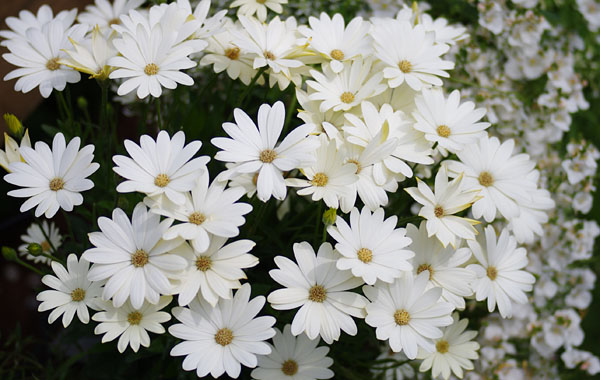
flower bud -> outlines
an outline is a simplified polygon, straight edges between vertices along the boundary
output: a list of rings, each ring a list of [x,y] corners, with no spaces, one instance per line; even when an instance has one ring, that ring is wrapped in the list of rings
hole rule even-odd
[[[322,217],[322,221],[326,227],[334,224],[336,220],[337,216],[336,211],[337,213],[337,209],[333,208],[330,208],[324,212]]]
[[[14,261],[17,259],[17,255],[16,251],[12,248],[4,246],[2,248],[2,254],[5,260],[10,261]]]
[[[43,249],[41,245],[37,243],[30,243],[27,247],[28,252],[33,256],[38,256],[42,254],[43,253]]]
[[[13,114],[8,113],[4,113],[3,117],[9,129],[13,135],[19,138],[23,135],[23,126],[19,119]]]

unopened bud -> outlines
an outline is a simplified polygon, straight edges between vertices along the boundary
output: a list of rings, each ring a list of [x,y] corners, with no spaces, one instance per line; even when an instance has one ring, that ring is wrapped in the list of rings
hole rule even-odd
[[[77,98],[77,106],[82,110],[86,110],[88,106],[88,102],[86,98],[82,96],[81,96]]]
[[[329,226],[334,224],[336,220],[337,216],[337,209],[333,208],[330,208],[324,212],[322,217],[322,221],[325,226]]]
[[[21,122],[14,114],[6,113],[3,116],[3,117],[8,127],[11,132],[15,137],[20,138],[23,134],[23,126]]]
[[[28,252],[33,256],[38,256],[42,254],[43,253],[43,249],[41,245],[37,243],[30,243],[27,247]]]
[[[16,251],[12,248],[4,246],[2,248],[2,254],[5,260],[10,261],[14,261],[17,259],[17,255]]]

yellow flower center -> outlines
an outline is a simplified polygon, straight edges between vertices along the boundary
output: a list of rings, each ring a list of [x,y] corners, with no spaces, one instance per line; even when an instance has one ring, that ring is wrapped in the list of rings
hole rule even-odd
[[[362,168],[358,160],[353,159],[349,159],[348,158],[347,163],[351,163],[355,164],[357,168],[355,173],[358,174],[361,172]]]
[[[211,267],[212,265],[212,261],[210,257],[206,256],[199,256],[196,261],[196,266],[198,270],[204,272],[208,271]]]
[[[357,255],[358,259],[364,263],[368,263],[372,261],[373,255],[372,251],[370,249],[366,248],[360,248],[357,253]]]
[[[494,184],[494,180],[492,176],[489,172],[485,171],[484,171],[482,172],[481,172],[478,178],[480,184],[487,187],[491,186]]]
[[[266,150],[261,151],[259,155],[259,158],[261,162],[266,163],[272,163],[277,156],[277,154],[274,150],[268,149],[264,149]]]
[[[397,325],[403,326],[408,324],[411,318],[410,319],[410,314],[404,309],[398,309],[394,314],[394,319]]]
[[[353,102],[355,98],[354,94],[346,91],[345,93],[344,91],[340,97],[340,100],[344,103],[348,104]]]
[[[51,246],[49,242],[45,240],[40,244],[43,252],[47,252],[50,251],[51,247]]]
[[[332,58],[336,60],[343,60],[344,58],[344,54],[341,50],[337,49],[335,49],[330,52],[331,59]]]
[[[256,0],[256,2],[260,4],[264,4],[267,0]]]
[[[200,225],[206,221],[206,217],[203,213],[197,212],[192,212],[194,213],[190,214],[188,218],[190,223],[197,225]]]
[[[412,68],[412,64],[408,61],[407,60],[403,60],[398,63],[399,70],[400,69],[403,73],[407,73],[411,72]]]
[[[158,74],[159,70],[159,68],[156,64],[152,63],[148,64],[147,64],[144,69],[144,73],[149,76],[155,75]]]
[[[275,60],[276,58],[273,53],[269,51],[265,51],[264,53],[264,57],[269,60]]]
[[[55,71],[59,69],[60,67],[59,59],[58,57],[54,57],[54,58],[49,59],[46,64],[46,68],[51,71]]]
[[[237,60],[239,57],[240,53],[240,49],[237,47],[232,47],[234,48],[229,48],[225,50],[225,56],[226,56],[231,60]]]
[[[159,187],[165,187],[169,184],[170,180],[170,179],[167,174],[162,173],[157,175],[154,181],[154,184]]]
[[[57,177],[55,177],[50,181],[49,186],[50,190],[54,191],[58,191],[62,189],[63,189],[65,183],[64,182],[61,178]]]
[[[131,262],[133,266],[137,268],[145,266],[148,262],[149,260],[149,256],[147,252],[141,249],[139,249],[135,251],[135,252],[131,257]]]
[[[448,352],[449,348],[449,344],[448,342],[444,340],[441,340],[436,343],[436,349],[439,353],[443,354]]]
[[[431,265],[429,264],[422,264],[418,267],[417,272],[417,274],[419,274],[426,270],[429,272],[429,280],[431,280],[433,276],[434,271]]]
[[[233,333],[230,329],[226,328],[221,328],[223,329],[219,329],[215,335],[215,342],[222,346],[226,346],[230,344],[233,340],[234,336],[233,337]]]
[[[497,278],[498,272],[496,268],[492,266],[489,266],[486,271],[487,276],[493,281]]]
[[[77,302],[84,300],[86,292],[82,289],[80,288],[76,288],[70,293],[72,301]]]
[[[434,209],[434,215],[439,218],[443,216],[444,216],[444,209],[440,206],[436,206]]]
[[[325,301],[327,297],[327,294],[326,290],[323,286],[319,285],[313,285],[309,290],[309,294],[308,299],[313,302],[321,303]]]
[[[316,173],[311,181],[311,184],[314,186],[322,187],[326,185],[328,182],[328,177],[325,173],[319,172],[320,173]]]
[[[132,311],[134,312],[129,313],[127,317],[127,319],[130,325],[139,325],[141,321],[143,316],[140,312],[136,311]]]
[[[297,362],[291,359],[285,361],[282,365],[281,370],[286,376],[291,376],[295,375],[298,371],[298,366]]]
[[[437,127],[437,131],[438,135],[444,138],[446,138],[450,136],[451,134],[451,129],[447,126],[445,125],[441,125]]]
[[[115,18],[111,19],[108,23],[109,26],[115,25],[119,25],[121,23],[119,18]]]

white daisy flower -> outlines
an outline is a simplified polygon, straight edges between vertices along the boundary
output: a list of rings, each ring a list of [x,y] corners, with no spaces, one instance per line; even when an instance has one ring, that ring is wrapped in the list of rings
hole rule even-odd
[[[454,308],[450,303],[440,301],[442,288],[433,288],[426,290],[428,282],[428,273],[422,273],[415,277],[410,273],[391,284],[380,284],[376,286],[363,286],[363,291],[371,302],[366,308],[367,315],[365,320],[368,325],[376,328],[376,335],[379,340],[389,340],[390,348],[395,352],[403,351],[409,359],[416,359],[419,346],[429,352],[433,352],[435,348],[433,340],[443,337],[442,327],[450,325],[453,321],[451,313]]]
[[[475,272],[477,279],[471,284],[477,301],[481,301],[487,299],[487,303],[489,312],[494,311],[497,303],[499,312],[503,318],[511,318],[513,311],[512,301],[518,304],[525,304],[529,302],[525,292],[531,291],[536,278],[524,269],[528,263],[526,248],[518,247],[516,239],[510,235],[507,229],[503,229],[498,239],[493,226],[489,225],[485,229],[485,236],[481,233],[477,240],[471,240],[467,242],[479,264],[471,264],[466,268]]]
[[[328,242],[320,245],[317,255],[308,242],[293,244],[294,255],[298,264],[283,256],[277,256],[274,260],[279,269],[270,270],[269,274],[277,282],[286,288],[273,291],[268,297],[268,301],[275,310],[288,310],[300,307],[293,320],[291,328],[292,335],[297,336],[304,332],[311,339],[316,339],[320,335],[325,342],[330,344],[339,339],[341,330],[352,336],[357,334],[357,327],[352,317],[364,318],[364,308],[368,302],[365,297],[349,290],[361,285],[362,281],[354,276],[348,271],[341,271],[336,269],[336,262],[339,256]]]
[[[116,191],[121,192],[141,192],[151,197],[164,195],[175,204],[181,205],[185,203],[185,192],[190,191],[196,186],[199,175],[206,170],[206,163],[210,160],[206,155],[192,159],[203,144],[199,141],[193,141],[185,146],[185,135],[183,131],[176,132],[171,139],[166,131],[160,131],[155,142],[148,134],[140,137],[140,146],[129,140],[125,140],[124,145],[131,158],[119,155],[114,156],[113,160],[117,166],[112,169],[127,180],[118,185]]]
[[[442,288],[442,299],[452,304],[458,309],[465,309],[465,304],[464,297],[468,297],[472,295],[471,282],[475,280],[475,273],[468,269],[462,267],[471,257],[471,251],[465,247],[455,250],[451,246],[443,247],[440,243],[438,239],[433,239],[427,235],[426,222],[422,222],[418,228],[412,224],[407,224],[407,236],[413,240],[409,248],[416,253],[411,262],[413,266],[413,273],[417,275],[424,271],[428,271],[429,275],[429,287],[438,287]]]
[[[312,201],[320,201],[322,198],[327,206],[333,208],[338,208],[340,204],[340,199],[351,196],[352,189],[348,186],[354,183],[358,180],[358,176],[356,175],[357,167],[355,163],[346,163],[345,158],[337,148],[335,140],[328,140],[327,136],[323,134],[319,141],[320,145],[316,152],[316,163],[309,167],[300,168],[302,172],[308,179],[291,178],[285,179],[286,185],[294,187],[303,187],[296,192],[300,195],[312,195]]]
[[[287,324],[284,328],[283,333],[275,327],[276,334],[272,339],[271,354],[258,357],[258,367],[252,371],[251,375],[253,379],[262,380],[290,380],[329,379],[334,376],[334,372],[328,368],[333,364],[333,360],[326,356],[329,351],[329,347],[325,346],[318,347],[319,339],[310,340],[304,333],[296,337],[291,332],[291,325]]]
[[[433,89],[423,89],[421,95],[415,98],[416,111],[412,114],[416,122],[412,127],[424,133],[427,140],[433,142],[437,142],[439,146],[453,153],[461,152],[464,147],[478,142],[480,138],[486,136],[485,129],[491,125],[487,122],[477,122],[487,113],[485,108],[475,108],[475,104],[469,101],[460,103],[460,91],[454,90],[446,99],[441,89],[435,88]]]
[[[496,217],[497,210],[503,216],[508,219],[519,216],[521,204],[527,206],[533,203],[532,193],[536,190],[537,184],[528,178],[534,170],[535,162],[531,160],[528,154],[519,154],[513,155],[515,144],[514,140],[510,139],[501,144],[499,138],[486,136],[481,138],[477,144],[470,144],[457,154],[460,161],[445,161],[450,176],[456,176],[461,173],[464,177],[465,188],[480,189],[481,199],[474,203],[472,208],[473,216],[478,219],[483,217],[487,222],[493,221]]]
[[[69,213],[74,207],[83,204],[83,196],[79,193],[93,188],[94,184],[88,177],[99,168],[99,164],[91,162],[93,158],[94,146],[90,144],[79,150],[81,139],[77,137],[73,138],[67,145],[63,134],[59,132],[54,137],[51,149],[45,142],[37,141],[34,149],[24,146],[18,149],[25,162],[14,162],[9,165],[10,173],[4,176],[4,180],[22,188],[8,192],[9,197],[30,198],[21,205],[20,211],[25,212],[36,206],[35,216],[39,217],[43,214],[48,218],[52,218],[60,207]]]
[[[128,78],[119,87],[117,92],[120,97],[137,89],[137,96],[141,99],[146,98],[149,94],[157,98],[161,96],[163,87],[174,90],[178,84],[190,86],[194,83],[192,77],[179,70],[188,69],[196,66],[196,63],[187,56],[202,50],[208,43],[200,40],[189,40],[181,43],[177,40],[179,36],[168,28],[172,25],[158,23],[149,30],[141,24],[137,25],[134,33],[122,33],[120,38],[113,40],[113,44],[121,56],[111,58],[107,63],[116,69],[110,73],[109,79]]]
[[[348,142],[365,147],[373,141],[382,142],[397,139],[397,145],[393,153],[374,165],[373,172],[375,183],[382,185],[397,178],[401,180],[398,176],[413,177],[413,172],[407,162],[416,163],[427,165],[433,164],[431,145],[424,137],[423,133],[415,130],[412,126],[412,122],[400,111],[395,111],[390,104],[384,104],[378,109],[372,102],[364,101],[361,105],[362,118],[352,113],[345,113],[345,122],[342,128],[347,135]]]
[[[173,252],[185,242],[181,239],[162,240],[161,237],[171,224],[171,220],[160,221],[160,216],[149,212],[143,203],[138,203],[134,209],[131,222],[123,210],[118,208],[113,211],[112,218],[102,217],[98,218],[98,225],[101,231],[89,233],[89,240],[94,247],[85,251],[82,257],[94,263],[88,275],[88,279],[95,281],[107,280],[103,293],[103,299],[107,300],[111,298],[116,309],[121,306],[130,298],[133,308],[140,308],[146,299],[150,304],[158,304],[160,295],[171,294],[173,287],[168,278],[177,278],[179,273],[188,266],[186,260]]]
[[[235,294],[233,299],[227,300],[221,299],[214,308],[202,299],[196,299],[190,304],[189,308],[177,307],[171,311],[180,324],[169,326],[169,333],[175,337],[185,340],[175,346],[170,352],[171,356],[186,356],[182,366],[185,371],[196,370],[197,377],[204,377],[210,373],[215,379],[224,373],[233,378],[237,378],[240,374],[242,365],[252,368],[257,366],[257,355],[267,355],[271,353],[271,347],[265,341],[275,335],[275,331],[272,327],[276,322],[275,318],[268,316],[255,317],[264,305],[265,299],[262,295],[249,300],[251,289],[250,284],[244,284]]]
[[[8,41],[25,40],[27,39],[27,30],[31,28],[40,29],[46,24],[54,20],[58,20],[63,23],[64,29],[68,29],[73,23],[77,15],[77,9],[65,10],[61,11],[55,17],[50,6],[44,3],[38,10],[36,14],[34,14],[28,10],[21,10],[19,13],[19,17],[8,17],[4,20],[6,24],[11,30],[0,30],[0,37],[7,39],[1,42],[0,41],[0,46],[6,46]]]
[[[341,72],[344,68],[343,62],[352,60],[358,57],[368,57],[371,53],[372,47],[372,42],[368,35],[371,25],[360,17],[353,18],[346,28],[342,14],[336,14],[332,17],[322,12],[319,18],[313,17],[309,17],[309,21],[310,27],[306,26],[298,28],[300,32],[307,38],[307,42],[310,49],[318,53],[329,61],[332,70],[335,74]]]
[[[183,222],[172,226],[162,237],[168,240],[178,237],[191,241],[194,249],[200,252],[205,252],[210,242],[209,234],[226,238],[238,236],[239,232],[238,227],[245,223],[244,215],[252,211],[252,206],[246,203],[236,202],[246,193],[242,187],[225,188],[226,182],[213,181],[209,187],[209,174],[207,169],[200,176],[195,187],[190,192],[185,194],[185,201],[183,205],[178,205],[167,200],[161,201],[160,199],[146,197],[143,202],[149,207],[151,212]]]
[[[335,248],[342,256],[337,260],[336,267],[340,270],[350,270],[354,276],[361,278],[369,285],[373,285],[378,280],[389,283],[400,277],[404,272],[413,270],[409,261],[414,255],[414,251],[403,249],[411,244],[411,239],[405,236],[407,231],[403,228],[396,228],[397,216],[392,216],[384,220],[384,210],[380,207],[372,214],[366,206],[359,212],[358,208],[353,208],[350,214],[350,225],[339,215],[334,225],[328,227],[327,231],[337,242]]]
[[[412,198],[423,206],[420,210],[418,215],[423,217],[427,220],[426,225],[429,237],[435,235],[445,248],[449,244],[456,248],[457,237],[473,241],[477,232],[473,226],[479,223],[478,221],[453,215],[469,207],[479,199],[479,189],[467,188],[464,183],[462,174],[449,183],[447,173],[444,167],[441,167],[436,175],[433,193],[426,183],[417,178],[418,187],[405,188],[405,190]]]
[[[477,335],[477,331],[464,331],[468,324],[468,319],[463,319],[459,321],[459,315],[455,312],[453,315],[453,324],[442,329],[443,333],[442,337],[434,341],[435,345],[435,351],[430,353],[420,349],[417,358],[423,360],[419,368],[420,373],[432,369],[431,377],[436,378],[442,377],[446,380],[450,379],[451,370],[457,378],[463,379],[463,368],[466,370],[473,370],[474,366],[472,360],[476,360],[479,356],[477,351],[480,347],[479,343],[473,340]]]
[[[175,292],[179,294],[178,301],[180,306],[187,305],[198,295],[214,307],[220,298],[232,299],[232,289],[237,289],[241,287],[240,279],[247,279],[243,270],[258,265],[258,258],[249,253],[256,244],[250,240],[238,240],[225,245],[228,238],[212,236],[210,240],[210,245],[202,252],[189,248],[180,250],[179,254],[187,260],[187,270],[178,276],[178,284]]]
[[[104,334],[102,338],[102,343],[110,342],[119,337],[118,346],[119,353],[123,353],[129,345],[135,353],[138,351],[140,346],[146,347],[150,347],[150,339],[148,331],[157,334],[163,334],[166,330],[161,324],[171,320],[171,315],[161,310],[171,302],[172,296],[162,296],[156,304],[151,304],[145,301],[140,308],[134,308],[128,301],[119,307],[114,307],[110,302],[104,302],[103,307],[104,311],[94,314],[91,319],[99,323],[93,332],[97,335]]]
[[[297,102],[302,108],[297,110],[297,117],[308,124],[314,124],[316,128],[315,132],[319,132],[324,130],[324,124],[329,123],[339,129],[343,125],[344,119],[344,113],[341,111],[335,112],[331,109],[325,112],[320,112],[320,101],[310,100],[308,98],[309,94],[297,86],[296,91]]]
[[[230,6],[230,8],[234,8],[239,7],[237,11],[237,15],[252,16],[255,14],[258,19],[263,22],[267,19],[267,10],[269,9],[278,14],[282,14],[283,10],[282,4],[287,4],[289,0],[234,0]]]
[[[18,247],[18,252],[27,259],[36,263],[43,263],[49,265],[51,264],[52,260],[42,255],[34,256],[28,252],[28,245],[32,243],[36,243],[40,245],[43,253],[51,254],[53,250],[52,248],[57,249],[61,246],[63,237],[61,236],[58,228],[54,223],[43,220],[40,224],[36,222],[32,223],[27,229],[25,234],[21,236],[21,240],[25,243]]]
[[[26,93],[37,87],[44,98],[48,98],[53,90],[63,91],[68,83],[77,83],[81,77],[78,72],[60,63],[66,56],[64,50],[71,46],[69,40],[78,41],[82,40],[87,31],[87,25],[78,24],[69,28],[64,25],[63,20],[55,19],[38,28],[32,27],[26,30],[26,37],[7,41],[5,45],[11,51],[2,55],[5,60],[19,68],[10,72],[4,77],[5,81],[18,78],[14,90]]]
[[[111,3],[107,0],[95,0],[94,5],[87,5],[84,12],[80,13],[77,18],[80,23],[86,24],[99,27],[102,32],[109,32],[112,25],[118,25],[121,23],[120,16],[129,13],[129,11],[139,8],[145,1],[143,0],[115,0]]]
[[[310,74],[314,80],[307,80],[306,83],[309,89],[314,90],[309,93],[308,99],[321,101],[320,108],[320,112],[325,112],[331,109],[334,111],[347,111],[358,105],[363,101],[379,94],[385,90],[386,86],[382,81],[383,74],[372,69],[372,61],[369,59],[358,58],[351,62],[344,62],[342,70],[337,74],[329,67],[324,67],[322,72],[315,70],[311,70]]]
[[[20,143],[11,137],[6,133],[4,133],[5,142],[4,146],[4,150],[0,149],[0,166],[10,173],[9,165],[14,162],[20,162],[23,160],[19,150],[22,147],[31,147],[31,143],[29,135],[27,129],[26,129]]]
[[[395,88],[405,82],[414,90],[419,91],[424,86],[434,85],[440,87],[443,83],[439,77],[450,77],[446,71],[454,68],[454,62],[443,60],[439,57],[449,50],[449,46],[445,44],[434,44],[435,34],[426,32],[422,25],[418,24],[413,27],[408,21],[388,20],[377,20],[370,32],[374,40],[375,54],[384,64],[383,75],[390,87]]]
[[[99,302],[102,291],[101,284],[96,282],[92,282],[87,279],[89,264],[85,259],[78,260],[76,254],[70,254],[67,259],[67,269],[61,264],[55,261],[51,263],[52,268],[56,276],[50,275],[45,275],[42,279],[42,283],[55,290],[46,290],[39,293],[35,299],[42,302],[37,309],[41,312],[53,309],[48,318],[48,323],[52,323],[62,315],[62,323],[65,328],[70,324],[76,312],[79,320],[86,325],[89,321],[89,316],[88,307],[96,310],[100,310]]]
[[[223,129],[231,138],[219,137],[211,139],[211,143],[221,149],[215,156],[216,160],[235,163],[235,167],[220,174],[219,179],[228,179],[239,173],[258,173],[257,180],[258,198],[265,203],[271,196],[282,201],[286,196],[287,191],[283,173],[314,162],[314,140],[306,137],[313,131],[314,126],[305,124],[294,129],[278,144],[285,120],[285,108],[282,102],[278,101],[272,107],[267,104],[260,105],[258,116],[258,127],[243,110],[235,108],[234,113],[235,123],[223,123]]]
[[[108,65],[108,61],[117,54],[112,42],[113,35],[104,36],[97,25],[92,31],[90,38],[80,42],[71,40],[74,50],[65,50],[68,56],[60,61],[60,63],[79,71],[90,75],[91,78],[96,78],[102,80],[107,80],[112,68]]]

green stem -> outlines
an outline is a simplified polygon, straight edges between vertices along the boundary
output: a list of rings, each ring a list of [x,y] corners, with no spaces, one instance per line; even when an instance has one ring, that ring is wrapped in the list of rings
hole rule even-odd
[[[316,244],[319,234],[319,228],[322,221],[321,221],[323,213],[323,201],[319,201],[318,210],[316,214],[315,226],[314,233],[314,240]]]
[[[246,88],[245,90],[240,96],[237,103],[239,107],[243,107],[243,103],[246,98],[256,83],[257,81],[268,68],[268,66],[267,66],[260,68],[256,74],[252,79],[250,83]]]
[[[43,229],[42,224],[37,223],[38,226],[42,232],[42,234],[43,234],[51,249],[51,252],[56,254],[57,253],[57,249],[56,248],[49,237],[45,230]]]
[[[108,109],[108,85],[109,85],[107,81],[98,81],[101,88],[101,100],[100,119],[100,123],[101,133],[105,133],[107,129]]]
[[[69,128],[71,127],[72,119],[72,114],[70,108],[67,104],[65,97],[61,91],[57,91],[56,93],[59,104],[59,107],[66,116],[68,121]]]
[[[161,130],[163,129],[163,122],[161,112],[161,103],[160,98],[155,98],[155,102],[157,110],[158,127],[160,131]]]
[[[291,121],[293,115],[295,114],[294,109],[296,107],[297,103],[297,99],[295,90],[294,90],[292,99],[290,103],[286,112],[286,117],[283,129],[283,133],[286,133],[288,129],[289,124]]]
[[[64,210],[61,210],[67,224],[68,232],[69,230],[69,235],[73,243],[75,243],[77,242],[73,231],[71,222],[67,214]]]
[[[44,275],[44,273],[38,269],[28,263],[24,262],[24,261],[17,257],[16,256],[15,260],[17,263],[30,270],[36,273],[41,276],[42,275]]]
[[[404,226],[412,222],[418,222],[425,219],[423,217],[416,215],[415,216],[411,216],[402,218],[399,219],[397,225],[400,226]]]
[[[43,251],[41,255],[53,261],[59,262],[60,263],[64,266],[66,265],[65,261],[64,261],[53,255],[48,253],[43,253]]]

